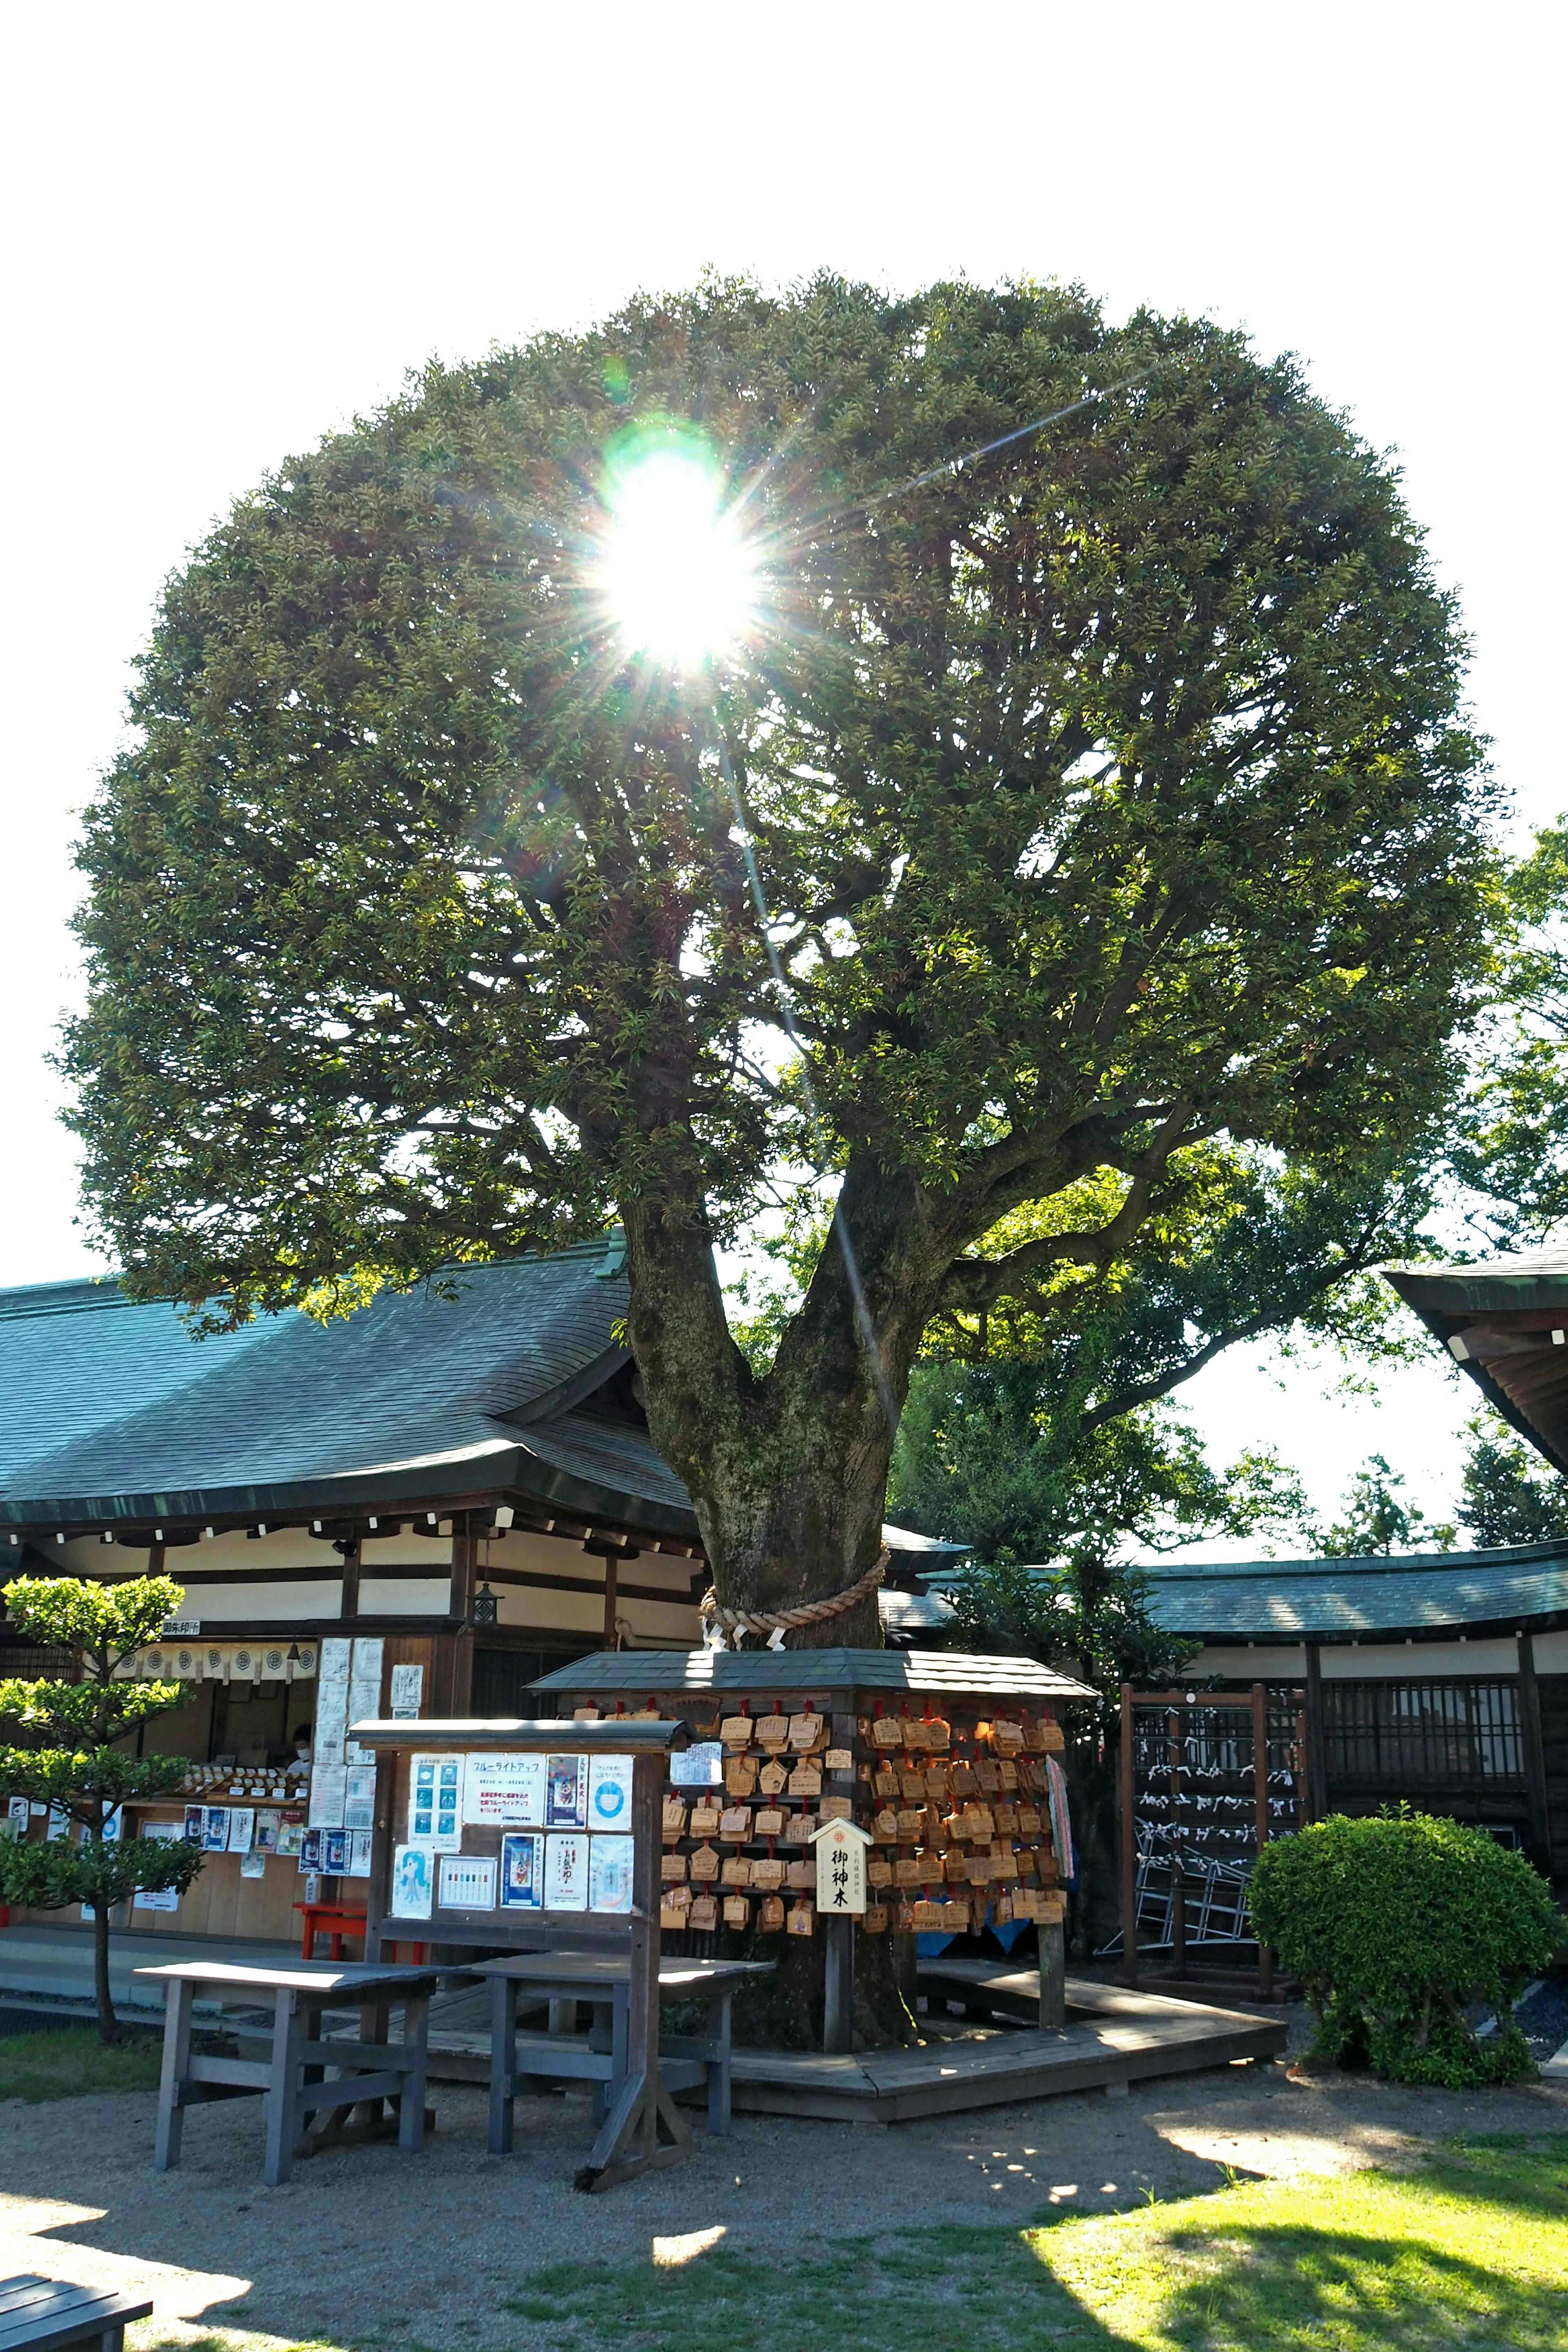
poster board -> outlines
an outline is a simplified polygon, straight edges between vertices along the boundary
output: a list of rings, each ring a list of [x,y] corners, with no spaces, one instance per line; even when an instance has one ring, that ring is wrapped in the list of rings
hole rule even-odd
[[[368,1904],[366,1958],[384,1957],[387,1946],[418,1942],[479,1953],[619,1940],[639,1921],[658,1943],[659,1796],[671,1762],[689,1739],[683,1720],[586,1725],[556,1720],[446,1723],[426,1719],[351,1722],[352,1741],[376,1757],[375,1827]]]

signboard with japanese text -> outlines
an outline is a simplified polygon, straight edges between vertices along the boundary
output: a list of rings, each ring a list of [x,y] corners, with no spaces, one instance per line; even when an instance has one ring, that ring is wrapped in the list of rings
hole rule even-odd
[[[867,1833],[852,1822],[835,1820],[823,1825],[816,1836],[816,1907],[819,1916],[853,1916],[864,1914],[867,1905],[866,1852]]]

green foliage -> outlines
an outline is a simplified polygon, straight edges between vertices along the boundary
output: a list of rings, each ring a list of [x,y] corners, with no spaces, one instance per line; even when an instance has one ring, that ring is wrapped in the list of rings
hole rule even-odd
[[[1169,1408],[1138,1407],[1104,1421],[1076,1411],[1071,1386],[1057,1378],[1057,1364],[998,1356],[981,1363],[927,1361],[914,1374],[894,1458],[889,1508],[894,1517],[932,1535],[970,1542],[982,1559],[1032,1563],[1071,1561],[1095,1568],[1137,1549],[1165,1551],[1209,1536],[1253,1537],[1296,1523],[1304,1506],[1299,1482],[1268,1454],[1246,1454],[1223,1473],[1214,1470],[1195,1433]]]
[[[692,1488],[723,1591],[742,1520],[759,1562],[785,1547],[756,1499],[865,1462],[849,1550],[873,1539],[886,1434],[839,1244],[852,1239],[895,1403],[932,1318],[972,1330],[1056,1265],[1100,1270],[1163,1211],[1184,1230],[1194,1155],[1226,1143],[1271,1158],[1328,1217],[1332,1280],[1418,1174],[1455,1075],[1450,1042],[1485,963],[1488,783],[1459,703],[1463,642],[1387,467],[1308,392],[1299,369],[1206,322],[1141,313],[1113,329],[1079,289],[938,285],[905,299],[825,278],[780,299],[718,281],[456,371],[432,366],[393,407],[288,464],[231,513],[170,584],[132,699],[133,733],[86,826],[88,1005],[68,1041],[89,1201],[132,1286],[222,1318],[291,1302],[347,1305],[378,1282],[626,1223],[636,1347],[656,1437]],[[760,569],[756,625],[698,675],[628,655],[602,593],[611,484],[629,443],[697,418]],[[840,1221],[759,1375],[731,1341],[711,1251],[745,1231],[784,1170],[839,1192]],[[731,783],[739,787],[811,1069],[794,1070],[748,887]],[[1323,1247],[1287,1234],[1314,1298]],[[1027,1206],[1028,1234],[998,1251],[985,1238]]]
[[[1489,1410],[1470,1419],[1461,1494],[1461,1517],[1479,1547],[1531,1544],[1568,1538],[1568,1482]]]
[[[1475,1202],[1475,1217],[1492,1246],[1502,1248],[1541,1240],[1568,1213],[1568,818],[1537,834],[1532,851],[1504,876],[1501,904],[1506,942],[1490,995],[1490,1013],[1477,1036],[1472,1081],[1455,1124],[1449,1156],[1452,1171]]]
[[[188,1768],[179,1756],[135,1757],[122,1744],[144,1722],[189,1702],[189,1685],[137,1681],[115,1673],[121,1661],[157,1633],[184,1600],[182,1589],[167,1577],[130,1579],[108,1587],[76,1579],[13,1579],[4,1590],[8,1622],[37,1640],[75,1650],[80,1664],[79,1680],[0,1680],[0,1793],[49,1802],[77,1826],[80,1838],[44,1842],[0,1837],[0,1900],[21,1906],[56,1908],[79,1904],[93,1910],[99,1942],[98,1991],[101,2032],[108,2041],[117,2033],[107,1979],[108,1912],[140,1890],[186,1889],[203,1867],[200,1849],[186,1842],[104,1837],[107,1819],[128,1799],[158,1795],[179,1788]]]
[[[132,1837],[105,1841],[88,1832],[79,1844],[63,1838],[53,1843],[0,1838],[0,1899],[12,1906],[53,1910],[79,1905],[102,1915],[132,1897],[138,1890],[187,1889],[204,1867],[201,1848],[184,1840],[158,1841]]]
[[[49,1646],[69,1649],[90,1658],[103,1676],[123,1657],[156,1638],[168,1617],[176,1612],[184,1598],[182,1590],[169,1576],[140,1577],[108,1585],[67,1578],[23,1576],[11,1580],[3,1590],[8,1621],[34,1640]]]
[[[1364,1557],[1415,1550],[1447,1551],[1454,1549],[1458,1530],[1451,1522],[1428,1521],[1418,1506],[1404,1499],[1404,1475],[1394,1472],[1383,1455],[1373,1453],[1357,1473],[1342,1501],[1343,1517],[1316,1534],[1315,1548],[1321,1556],[1334,1558]]]
[[[1387,2079],[1460,2087],[1520,2079],[1532,2071],[1528,2048],[1512,2020],[1511,2005],[1529,1976],[1545,1967],[1568,1933],[1543,1881],[1521,1855],[1507,1851],[1479,1830],[1403,1811],[1370,1820],[1336,1816],[1266,1846],[1254,1867],[1250,1910],[1255,1929],[1303,1983],[1321,2020],[1320,2051],[1329,2059],[1363,2059]],[[1495,2011],[1500,2030],[1486,2042],[1478,2040],[1467,2012],[1483,2001]]]

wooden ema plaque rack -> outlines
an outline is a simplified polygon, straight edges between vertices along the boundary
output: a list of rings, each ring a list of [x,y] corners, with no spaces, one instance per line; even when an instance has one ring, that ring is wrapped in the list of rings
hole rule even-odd
[[[516,1950],[548,1951],[601,1946],[629,1954],[627,2075],[576,2183],[597,2190],[691,2153],[690,2129],[660,2084],[658,2063],[661,1792],[669,1755],[689,1745],[689,1727],[680,1719],[586,1725],[558,1720],[422,1720],[356,1722],[348,1737],[377,1753],[377,1792],[366,1927],[366,1959],[380,1958],[384,1943],[418,1941],[460,1948],[466,1956]],[[631,1843],[631,1869],[622,1907],[613,1911],[500,1904],[503,1843],[508,1837],[549,1835],[547,1801],[539,1823],[463,1820],[468,1761],[488,1759],[541,1759],[550,1784],[549,1759],[630,1759],[629,1819],[617,1814],[612,1834]],[[426,1848],[427,1864],[438,1877],[443,1860],[489,1866],[496,1900],[489,1908],[432,1902],[428,1914],[400,1915],[395,1907],[396,1859],[402,1849],[420,1843],[407,1832],[424,1819],[411,1805],[417,1766],[431,1758],[458,1764],[458,1847],[444,1853]],[[585,1828],[576,1833],[586,1846],[597,1832]]]
[[[1059,1984],[1062,1908],[1045,1759],[1063,1744],[1057,1706],[1094,1694],[1033,1661],[934,1653],[816,1650],[790,1653],[601,1654],[560,1669],[533,1686],[599,1709],[599,1728],[679,1714],[696,1742],[717,1748],[721,1782],[706,1790],[672,1771],[662,1805],[662,1925],[684,1950],[704,1953],[720,1929],[758,1936],[824,1934],[824,2049],[833,2054],[851,2048],[856,1930],[900,1938],[896,1969],[913,1999],[914,1935],[923,1930],[962,1936],[1020,1919],[1040,1927],[1042,1977]],[[868,1906],[858,1920],[819,1913],[812,1832],[831,1819],[853,1820],[868,1835]]]

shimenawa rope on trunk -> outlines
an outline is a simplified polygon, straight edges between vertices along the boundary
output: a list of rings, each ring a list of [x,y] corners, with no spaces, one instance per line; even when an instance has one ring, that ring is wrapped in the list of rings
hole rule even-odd
[[[876,1562],[854,1582],[837,1594],[773,1613],[721,1607],[712,1586],[704,1593],[700,1607],[704,1628],[717,1627],[726,1637],[747,1633],[761,1636],[781,1633],[809,1624],[823,1622],[846,1612],[880,1586],[891,1563],[890,1551],[884,1546]]]

